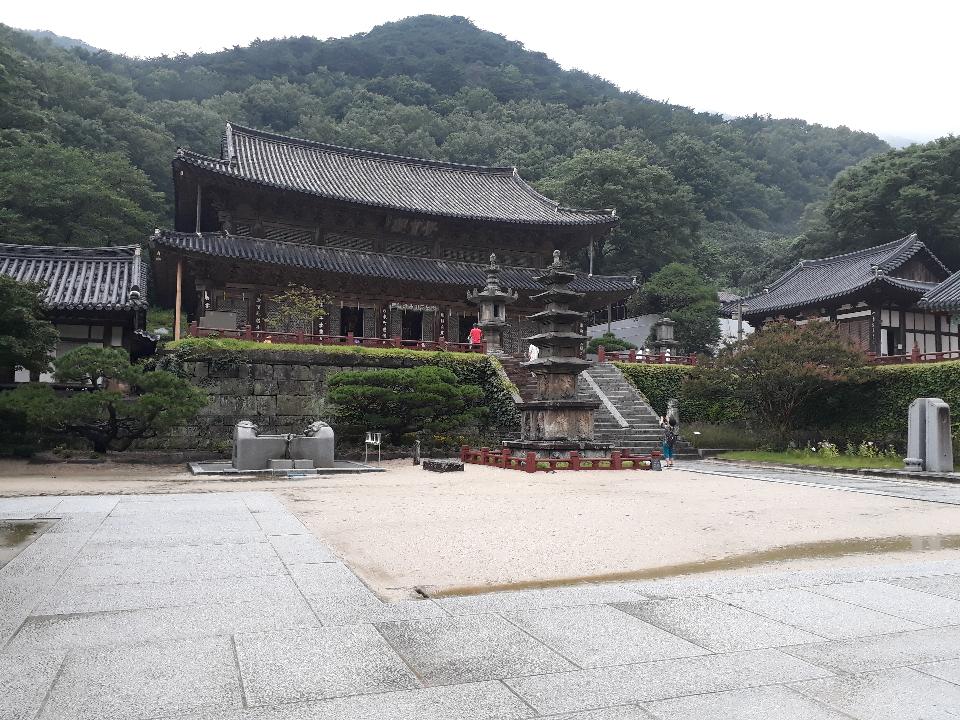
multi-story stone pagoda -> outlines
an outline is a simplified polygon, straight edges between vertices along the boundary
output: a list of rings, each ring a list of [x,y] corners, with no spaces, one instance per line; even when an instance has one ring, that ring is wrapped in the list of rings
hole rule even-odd
[[[497,261],[496,254],[491,254],[489,264],[486,268],[486,286],[481,290],[472,290],[468,292],[467,297],[468,302],[479,306],[479,326],[482,330],[487,351],[502,351],[504,344],[503,332],[508,326],[506,319],[506,305],[515,302],[518,297],[517,292],[504,289],[500,282],[500,267]]]
[[[594,412],[599,406],[598,402],[577,399],[577,376],[592,364],[579,356],[579,346],[589,339],[579,332],[578,326],[586,319],[586,314],[572,309],[571,304],[583,298],[583,294],[567,288],[577,275],[561,264],[560,251],[553,252],[553,262],[537,280],[548,289],[530,298],[545,303],[545,309],[528,318],[541,326],[542,331],[526,340],[539,349],[539,356],[523,364],[535,374],[537,379],[536,400],[522,403],[521,440],[504,442],[506,448],[536,453],[541,457],[568,457],[572,450],[586,457],[607,455],[611,445],[594,442]]]

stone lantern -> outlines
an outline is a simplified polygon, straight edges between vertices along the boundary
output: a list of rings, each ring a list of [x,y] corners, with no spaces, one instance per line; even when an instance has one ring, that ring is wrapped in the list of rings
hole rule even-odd
[[[503,346],[503,334],[508,325],[506,321],[506,306],[517,300],[517,292],[504,289],[500,283],[500,266],[496,263],[496,254],[490,254],[490,263],[486,269],[487,280],[486,285],[482,290],[473,290],[468,292],[467,297],[468,302],[479,306],[479,326],[483,332],[484,339],[488,351],[501,351]]]
[[[520,404],[522,419],[520,440],[505,441],[504,446],[511,449],[534,452],[540,457],[564,458],[573,450],[585,456],[606,455],[611,445],[594,442],[594,412],[599,406],[598,402],[577,399],[577,376],[593,363],[579,356],[579,346],[589,339],[576,330],[587,314],[571,309],[571,304],[584,296],[566,287],[576,278],[575,273],[565,268],[560,261],[560,252],[555,250],[553,264],[536,280],[547,289],[531,298],[545,303],[545,309],[529,317],[541,327],[541,331],[526,340],[541,350],[537,358],[523,364],[537,379],[536,399]]]
[[[654,326],[655,339],[652,344],[653,349],[658,353],[670,354],[676,350],[679,343],[674,338],[674,330],[676,322],[666,317],[662,317]]]

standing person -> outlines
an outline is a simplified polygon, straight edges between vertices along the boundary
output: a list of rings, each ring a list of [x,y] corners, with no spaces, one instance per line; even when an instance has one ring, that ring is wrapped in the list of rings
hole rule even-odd
[[[469,332],[468,336],[469,344],[472,347],[481,343],[483,338],[482,331],[478,324],[476,322],[472,328]]]
[[[662,450],[665,467],[673,467],[673,453],[674,447],[678,438],[678,432],[676,419],[672,417],[661,416],[661,420],[660,425],[663,430]]]

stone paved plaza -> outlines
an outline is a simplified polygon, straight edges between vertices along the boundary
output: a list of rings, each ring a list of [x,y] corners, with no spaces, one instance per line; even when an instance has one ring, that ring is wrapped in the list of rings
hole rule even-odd
[[[236,492],[198,494],[0,498],[0,519],[56,518],[47,530],[0,570],[0,716],[3,720],[137,718],[288,720],[331,718],[442,719],[557,717],[569,720],[839,718],[955,718],[960,716],[960,559],[864,566],[805,572],[727,574],[382,603],[270,493]]]

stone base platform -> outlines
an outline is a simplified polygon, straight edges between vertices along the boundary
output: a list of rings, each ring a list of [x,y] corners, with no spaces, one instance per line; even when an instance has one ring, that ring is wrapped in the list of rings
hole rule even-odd
[[[424,459],[422,462],[422,469],[433,472],[454,472],[458,471],[462,472],[464,469],[464,464],[462,460],[446,459]]]
[[[385,468],[367,465],[355,462],[341,460],[335,462],[333,467],[286,468],[287,467],[258,470],[239,470],[233,467],[230,462],[192,462],[188,464],[193,475],[212,475],[229,476],[246,475],[299,477],[336,474],[346,474],[376,472],[384,472]]]

